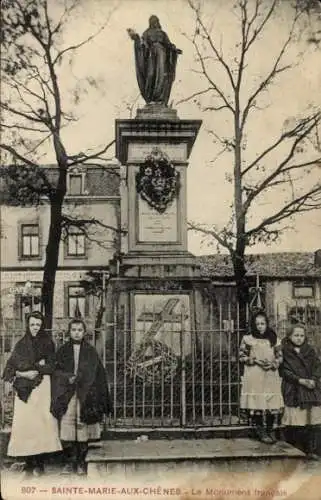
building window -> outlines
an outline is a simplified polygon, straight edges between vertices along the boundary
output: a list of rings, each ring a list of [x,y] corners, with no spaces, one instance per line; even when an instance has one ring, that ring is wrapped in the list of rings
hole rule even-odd
[[[293,294],[294,298],[306,298],[306,299],[315,297],[314,296],[314,284],[312,283],[299,282],[293,284]]]
[[[79,257],[83,257],[86,253],[85,242],[85,236],[84,232],[80,229],[75,227],[71,227],[68,229],[67,242],[67,256]]]
[[[37,311],[41,312],[42,306],[42,285],[38,284],[34,284],[28,289],[22,284],[16,286],[21,290],[17,293],[16,298],[18,309],[18,319],[20,320],[25,319],[29,313],[33,311]]]
[[[39,229],[39,224],[23,224],[21,227],[21,256],[25,258],[35,257],[39,257],[40,252]]]
[[[85,318],[86,312],[86,298],[84,289],[82,287],[71,285],[73,286],[68,286],[68,317],[72,318],[79,317]]]
[[[83,192],[83,176],[80,174],[70,174],[69,179],[69,189],[68,191],[70,195],[81,195]]]
[[[295,306],[290,309],[288,315],[291,324],[294,325],[298,323],[302,323],[309,326],[316,326],[321,324],[321,311],[315,306],[308,305],[304,307],[300,306]]]

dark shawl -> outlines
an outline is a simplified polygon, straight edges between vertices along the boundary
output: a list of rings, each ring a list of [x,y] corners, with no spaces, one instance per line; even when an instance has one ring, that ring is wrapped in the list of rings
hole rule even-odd
[[[320,381],[321,375],[321,363],[314,349],[306,341],[300,348],[300,353],[296,352],[290,339],[287,338],[282,341],[283,362],[279,371],[282,378],[282,391],[285,405],[291,407],[309,408],[321,405],[321,385]],[[314,380],[317,386],[312,390],[298,384],[301,378]]]
[[[250,333],[254,338],[261,339],[265,339],[269,340],[271,347],[274,347],[277,343],[277,336],[275,332],[269,327],[269,323],[268,318],[265,312],[260,310],[258,310],[251,318],[250,329]],[[262,335],[258,330],[256,325],[256,321],[258,317],[262,317],[265,319],[267,327],[264,333]]]
[[[255,328],[252,328],[251,332],[250,333],[254,338],[259,339],[265,339],[269,340],[271,347],[273,347],[276,345],[277,341],[277,336],[275,332],[271,328],[267,327],[266,331],[262,334]]]
[[[78,373],[74,384],[69,384],[69,378],[74,375],[74,360],[73,345],[72,341],[68,341],[57,351],[55,370],[52,377],[52,391],[51,412],[57,419],[61,419],[66,412],[69,403],[75,392],[80,402],[80,420],[87,424],[93,424],[101,421],[104,414],[108,415],[111,411],[111,402],[107,383],[107,379],[105,370],[95,348],[86,342],[82,340],[79,356]]]
[[[42,331],[40,331],[35,338],[28,332],[17,342],[8,360],[4,371],[2,377],[6,381],[13,382],[13,386],[17,392],[18,396],[22,401],[27,402],[32,390],[40,384],[43,378],[43,375],[52,373],[54,366],[55,351],[54,344],[50,336]],[[22,377],[15,377],[17,369],[19,371],[37,370],[39,374],[33,381]],[[45,359],[45,365],[40,366],[38,361]]]

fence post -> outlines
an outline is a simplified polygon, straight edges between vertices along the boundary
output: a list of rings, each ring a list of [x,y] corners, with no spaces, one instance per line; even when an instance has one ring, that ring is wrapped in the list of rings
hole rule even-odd
[[[182,304],[181,309],[181,318],[180,339],[181,361],[181,425],[184,426],[186,425],[186,375],[185,352],[184,331],[185,311],[184,304]]]
[[[114,301],[113,308],[113,320],[114,324],[113,329],[113,346],[114,350],[113,355],[113,403],[114,419],[114,423],[116,423],[117,409],[117,306],[116,301]]]

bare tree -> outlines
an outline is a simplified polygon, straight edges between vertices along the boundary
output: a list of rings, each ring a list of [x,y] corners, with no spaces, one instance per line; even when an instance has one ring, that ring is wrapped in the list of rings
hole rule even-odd
[[[67,26],[72,20],[80,4],[79,0],[58,0],[54,2],[47,0],[4,0],[2,7],[2,34],[1,43],[3,55],[1,61],[2,79],[1,124],[2,137],[0,146],[4,163],[19,164],[24,168],[7,169],[12,178],[16,177],[17,184],[16,188],[23,200],[24,194],[28,200],[31,192],[35,202],[45,194],[50,203],[50,222],[43,276],[42,294],[47,328],[51,328],[52,322],[54,289],[61,237],[63,229],[68,223],[79,226],[81,222],[67,220],[69,216],[62,212],[67,188],[67,171],[74,165],[105,164],[107,152],[114,141],[88,152],[71,153],[64,139],[63,130],[78,120],[75,111],[85,88],[95,86],[95,81],[89,76],[85,82],[75,81],[70,95],[64,88],[61,76],[62,70],[72,63],[72,59],[78,50],[93,40],[106,27],[108,19],[104,20],[96,32],[81,40],[68,46],[64,46],[64,38]],[[58,174],[57,182],[53,184],[41,168],[44,148],[50,149],[55,158]],[[97,221],[84,220],[82,226]]]
[[[227,177],[233,188],[230,223],[223,229],[194,222],[189,223],[189,228],[212,238],[222,247],[229,251],[233,264],[238,296],[241,306],[248,302],[249,286],[246,277],[246,267],[244,258],[247,248],[259,241],[267,243],[277,240],[292,218],[297,214],[321,208],[321,185],[320,181],[321,153],[317,143],[317,132],[321,117],[320,109],[310,108],[304,116],[288,120],[280,128],[280,133],[261,149],[259,144],[248,144],[248,133],[253,124],[252,120],[256,113],[264,113],[267,93],[292,66],[287,57],[291,45],[295,38],[300,16],[298,9],[288,10],[288,16],[292,16],[287,35],[269,65],[268,71],[257,81],[250,72],[249,63],[258,55],[255,51],[258,44],[281,7],[281,0],[237,0],[232,16],[239,23],[239,38],[230,57],[223,53],[222,47],[213,34],[212,21],[204,12],[195,0],[187,0],[195,16],[195,31],[189,38],[194,48],[198,67],[196,71],[204,85],[196,92],[180,101],[197,101],[202,111],[216,114],[211,123],[220,123],[220,118],[225,119],[230,127],[230,135],[223,136],[220,129],[211,128],[209,132],[215,143],[215,149],[220,144],[221,154],[230,155],[231,172]],[[266,197],[274,200],[267,208],[264,216],[260,217],[257,208]]]

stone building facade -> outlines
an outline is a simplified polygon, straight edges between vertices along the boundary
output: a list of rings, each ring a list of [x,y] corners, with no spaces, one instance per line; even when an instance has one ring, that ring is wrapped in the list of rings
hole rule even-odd
[[[59,264],[56,276],[54,303],[54,317],[57,322],[61,318],[68,318],[74,316],[77,307],[83,317],[94,317],[96,304],[93,298],[84,294],[84,290],[79,285],[80,281],[85,278],[87,272],[94,270],[109,270],[109,262],[116,253],[119,246],[120,210],[119,183],[119,168],[116,162],[107,167],[97,166],[83,168],[77,167],[68,172],[68,190],[62,210],[76,220],[84,219],[95,221],[85,226],[85,231],[74,225],[66,231],[60,245]],[[2,188],[1,226],[1,307],[2,319],[7,325],[22,326],[25,314],[31,309],[41,309],[40,299],[41,287],[50,219],[50,208],[47,200],[43,199],[39,205],[23,207],[12,205],[6,197],[6,187],[3,183]],[[54,184],[57,177],[56,166],[44,166],[47,178]]]

